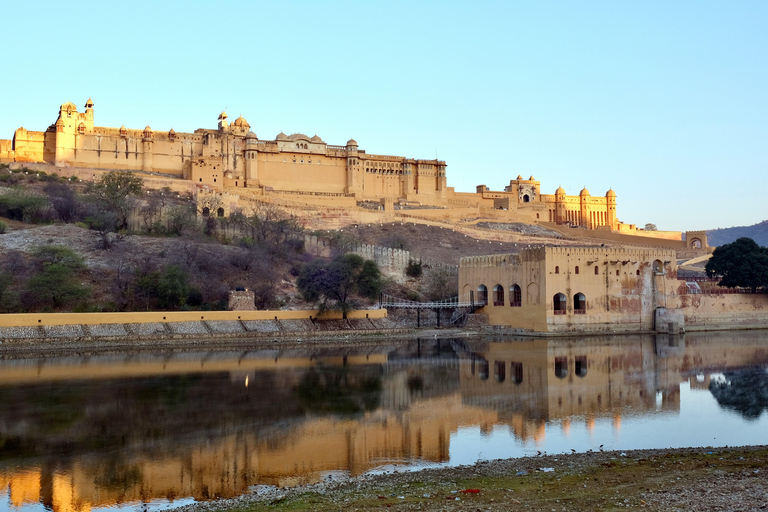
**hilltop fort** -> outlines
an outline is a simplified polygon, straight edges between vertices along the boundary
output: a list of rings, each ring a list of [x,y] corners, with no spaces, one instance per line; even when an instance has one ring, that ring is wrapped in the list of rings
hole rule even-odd
[[[44,132],[17,128],[11,140],[0,140],[0,162],[38,163],[72,170],[125,170],[176,179],[176,190],[182,184],[192,191],[201,190],[240,197],[272,196],[301,203],[348,207],[364,202],[380,204],[382,208],[439,208],[455,212],[455,219],[465,216],[467,208],[492,212],[491,217],[530,223],[545,223],[634,234],[638,231],[635,225],[622,223],[617,216],[617,195],[611,189],[601,196],[592,196],[585,187],[578,195],[567,195],[561,186],[552,194],[542,194],[540,182],[533,177],[512,179],[501,191],[478,185],[475,192],[458,192],[447,186],[446,161],[367,153],[352,138],[343,145],[330,145],[318,136],[279,133],[274,139],[259,138],[242,115],[230,123],[225,112],[219,114],[217,129],[200,128],[191,133],[176,132],[172,129],[158,131],[151,128],[135,129],[97,126],[94,121],[94,102],[88,98],[82,113],[72,102],[61,104],[57,119]],[[658,234],[663,238],[679,239],[679,234]]]

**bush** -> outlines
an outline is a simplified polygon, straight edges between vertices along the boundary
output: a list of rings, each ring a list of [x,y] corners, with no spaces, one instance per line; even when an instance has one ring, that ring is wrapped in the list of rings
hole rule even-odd
[[[7,232],[8,228],[7,224],[1,220],[0,221],[0,234],[4,234]]]
[[[406,268],[406,275],[413,278],[419,278],[422,274],[423,270],[421,262],[417,262],[410,259],[408,266]]]
[[[5,217],[10,219],[34,223],[49,222],[52,217],[52,213],[47,201],[45,198],[21,193],[10,193],[0,196],[0,216]]]

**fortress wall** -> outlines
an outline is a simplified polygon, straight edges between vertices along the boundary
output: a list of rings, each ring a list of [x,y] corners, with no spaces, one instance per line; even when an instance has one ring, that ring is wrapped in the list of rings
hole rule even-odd
[[[587,230],[579,228],[571,228],[548,222],[539,222],[544,227],[562,233],[570,238],[574,235],[578,235],[583,243],[590,243],[613,242],[626,245],[630,245],[649,246],[672,249],[685,249],[685,242],[681,240],[682,234],[679,232],[665,232],[668,233],[676,233],[681,238],[653,238],[650,236],[637,236],[633,234],[625,234],[615,232],[604,226],[593,230]]]
[[[638,230],[630,232],[633,233],[633,236],[644,237],[648,237],[656,239],[661,239],[678,241],[682,241],[682,232],[676,231],[647,231],[638,229]]]
[[[351,208],[356,207],[356,200],[354,196],[332,195],[320,195],[320,193],[314,194],[310,193],[298,194],[271,192],[267,192],[267,196],[290,201],[300,202],[309,205],[321,207],[338,208],[342,207]]]
[[[456,268],[456,265],[449,265],[426,258],[421,258],[413,256],[410,251],[365,244],[355,244],[349,252],[359,255],[364,258],[375,261],[381,270],[386,273],[395,274],[401,277],[405,275],[406,268],[411,261],[417,261],[426,266],[436,268]],[[332,252],[331,240],[313,235],[305,235],[305,251],[316,256],[329,257]]]
[[[274,190],[297,191],[309,191],[341,194],[345,193],[346,175],[346,159],[336,158],[311,154],[291,153],[274,154],[268,153],[258,153],[257,166],[257,175],[259,182],[263,184],[268,183]]]

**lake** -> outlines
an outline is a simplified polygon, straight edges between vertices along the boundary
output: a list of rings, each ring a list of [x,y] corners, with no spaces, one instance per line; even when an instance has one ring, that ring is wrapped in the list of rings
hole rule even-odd
[[[748,331],[677,336],[627,336],[543,339],[415,339],[400,345],[384,338],[378,347],[301,350],[169,351],[79,355],[66,357],[0,360],[0,511],[84,512],[102,509],[158,510],[195,501],[241,495],[263,485],[289,486],[315,482],[328,477],[434,466],[470,464],[480,460],[574,451],[768,444],[768,332]]]

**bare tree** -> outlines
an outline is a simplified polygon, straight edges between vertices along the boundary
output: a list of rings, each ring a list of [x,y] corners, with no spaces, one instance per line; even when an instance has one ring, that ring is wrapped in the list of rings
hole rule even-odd
[[[458,268],[441,265],[431,267],[426,270],[422,290],[424,295],[430,300],[438,300],[456,296],[458,292]]]

